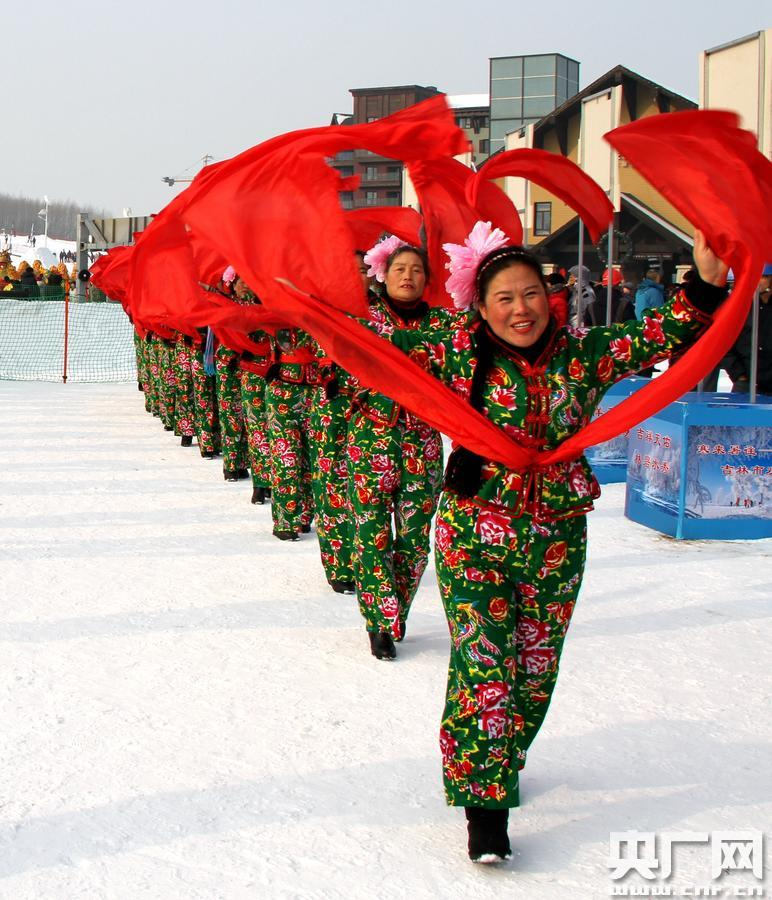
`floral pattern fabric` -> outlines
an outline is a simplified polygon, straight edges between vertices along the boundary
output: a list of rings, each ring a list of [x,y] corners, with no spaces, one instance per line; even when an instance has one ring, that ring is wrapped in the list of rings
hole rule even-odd
[[[241,371],[237,368],[238,354],[220,343],[215,352],[216,391],[221,437],[221,448],[224,471],[235,471],[248,468],[246,435],[241,395]]]

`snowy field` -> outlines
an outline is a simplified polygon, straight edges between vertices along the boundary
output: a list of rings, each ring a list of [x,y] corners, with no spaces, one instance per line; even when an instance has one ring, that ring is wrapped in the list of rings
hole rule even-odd
[[[289,547],[271,538],[269,509],[250,506],[248,483],[224,484],[219,461],[203,461],[145,413],[136,386],[0,382],[0,659],[0,897],[15,900],[231,898],[590,898],[610,896],[609,833],[633,830],[662,833],[768,830],[772,811],[770,736],[772,542],[678,543],[623,519],[623,485],[608,486],[591,518],[588,572],[565,649],[557,693],[522,778],[523,805],[509,819],[514,858],[502,868],[472,866],[466,858],[463,814],[444,806],[437,737],[449,644],[432,568],[426,573],[397,662],[377,662],[370,654],[354,599],[331,593],[325,584],[313,535]],[[711,885],[709,847],[695,844],[678,848],[675,884]],[[757,886],[751,873],[731,873],[724,885]]]

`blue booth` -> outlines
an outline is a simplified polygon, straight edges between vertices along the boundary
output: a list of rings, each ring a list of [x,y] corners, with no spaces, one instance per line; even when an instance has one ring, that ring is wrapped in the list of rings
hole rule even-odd
[[[597,479],[600,484],[624,482],[627,476],[629,431],[608,441],[590,447],[585,450],[585,455]],[[651,379],[635,375],[631,375],[612,385],[595,411],[593,420],[614,407],[641,388],[650,383]]]
[[[632,520],[679,539],[751,539],[772,537],[772,398],[761,397],[752,405],[745,395],[689,393],[629,432],[625,514]]]

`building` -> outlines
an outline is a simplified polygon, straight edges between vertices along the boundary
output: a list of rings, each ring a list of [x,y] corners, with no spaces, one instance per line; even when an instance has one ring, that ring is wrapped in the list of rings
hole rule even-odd
[[[343,177],[357,175],[361,178],[360,187],[355,191],[341,193],[341,202],[344,208],[360,208],[368,206],[402,205],[402,162],[385,158],[366,150],[354,148],[337,154],[330,163]],[[371,122],[397,112],[438,94],[438,88],[413,85],[350,89],[353,99],[353,114],[335,114],[332,124],[361,124]]]
[[[470,161],[475,167],[479,167],[488,157],[490,153],[490,115],[489,96],[485,94],[467,94],[463,95],[447,95],[448,102],[455,115],[457,125],[463,130],[471,145],[471,154]]]
[[[614,128],[646,116],[697,108],[694,102],[620,65],[605,74],[536,123],[507,136],[507,148],[532,147],[563,155],[580,165],[608,194],[615,208],[614,231],[614,264],[620,264],[627,279],[635,281],[652,265],[660,267],[668,281],[678,265],[690,262],[693,243],[693,229],[690,223],[603,140],[603,134]],[[506,189],[520,212],[524,225],[524,240],[544,261],[568,268],[578,262],[580,229],[578,217],[570,207],[541,187],[520,179],[506,178]],[[607,238],[594,246],[585,231],[583,247],[584,262],[597,280],[607,264]]]
[[[699,61],[700,87],[700,108],[729,109],[739,113],[742,127],[754,132],[757,136],[759,149],[768,159],[772,159],[772,29],[766,29],[703,52]]]
[[[505,148],[507,134],[520,129],[529,124],[534,124],[575,95],[579,89],[579,62],[562,55],[552,54],[499,57],[491,58],[489,86],[490,100],[490,154]]]

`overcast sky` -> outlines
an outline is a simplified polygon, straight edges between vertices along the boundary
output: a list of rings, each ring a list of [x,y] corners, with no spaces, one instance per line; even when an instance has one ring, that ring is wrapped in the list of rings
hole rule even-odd
[[[0,13],[0,48],[3,115],[0,127],[0,191],[92,203],[119,215],[126,206],[138,215],[159,210],[176,192],[161,182],[162,176],[197,170],[196,161],[206,153],[224,159],[279,132],[329,123],[331,113],[351,111],[349,88],[398,84],[434,85],[450,93],[487,92],[488,57],[558,51],[580,61],[580,88],[619,63],[696,101],[698,52],[772,25],[769,0],[644,0],[637,2],[443,0],[439,2],[393,0],[383,3],[229,0],[146,0],[87,2],[80,0],[4,0]]]

